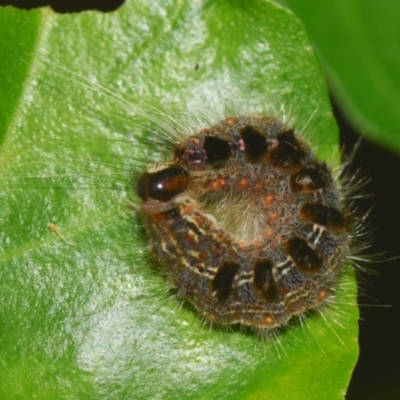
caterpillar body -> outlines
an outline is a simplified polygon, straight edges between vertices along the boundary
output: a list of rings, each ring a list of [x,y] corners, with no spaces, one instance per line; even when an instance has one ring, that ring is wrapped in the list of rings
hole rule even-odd
[[[291,127],[270,116],[256,114],[228,117],[191,135],[175,147],[168,162],[151,166],[138,179],[136,191],[142,201],[140,206],[152,244],[152,251],[183,298],[189,300],[206,319],[221,324],[240,324],[265,331],[286,325],[293,316],[301,316],[309,310],[323,305],[332,293],[350,250],[350,235],[353,224],[351,215],[343,198],[340,187],[326,163],[318,160],[310,148]]]

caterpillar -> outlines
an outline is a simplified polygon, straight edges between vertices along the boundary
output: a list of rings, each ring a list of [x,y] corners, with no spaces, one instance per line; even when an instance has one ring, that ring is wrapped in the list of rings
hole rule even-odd
[[[181,298],[189,300],[205,319],[222,325],[238,324],[268,331],[286,325],[295,316],[302,316],[309,310],[322,306],[333,291],[339,276],[350,253],[350,237],[355,224],[341,190],[326,163],[317,159],[310,147],[293,129],[274,117],[260,114],[228,117],[191,135],[176,145],[168,162],[150,166],[138,179],[136,189],[141,201],[140,207],[151,243],[152,253],[159,261]]]

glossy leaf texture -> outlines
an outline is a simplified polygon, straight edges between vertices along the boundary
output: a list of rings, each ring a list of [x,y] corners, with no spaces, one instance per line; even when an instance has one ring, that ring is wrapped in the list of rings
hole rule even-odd
[[[243,6],[241,2],[128,1],[119,11],[107,14],[92,12],[60,16],[46,8],[29,12],[8,8],[0,9],[1,89],[0,211],[2,220],[0,267],[0,391],[2,398],[13,399],[214,399],[343,398],[358,355],[356,285],[352,268],[346,268],[337,289],[335,305],[312,315],[265,341],[249,330],[211,328],[203,323],[195,311],[175,298],[163,276],[148,259],[142,225],[129,203],[137,203],[132,186],[132,174],[153,159],[160,159],[160,144],[144,127],[159,118],[158,107],[171,111],[171,117],[211,113],[223,103],[230,110],[255,100],[282,116],[289,116],[296,129],[315,146],[319,155],[336,167],[338,132],[332,115],[323,75],[300,21],[291,12],[272,3],[254,0]]]
[[[400,153],[400,114],[399,110],[400,98],[400,54],[398,50],[398,44],[400,40],[400,28],[398,23],[400,16],[400,3],[396,0],[388,0],[383,3],[361,0],[337,0],[326,2],[315,0],[289,0],[285,1],[302,20],[311,38],[317,49],[332,88],[333,93],[347,118],[366,136],[396,152]]]

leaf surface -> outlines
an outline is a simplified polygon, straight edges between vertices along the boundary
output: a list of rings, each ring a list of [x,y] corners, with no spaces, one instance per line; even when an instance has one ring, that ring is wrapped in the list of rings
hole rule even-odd
[[[346,268],[337,289],[336,303],[319,315],[311,315],[270,340],[261,340],[254,333],[237,330],[223,331],[205,326],[191,307],[181,305],[168,290],[166,280],[152,268],[144,255],[146,246],[139,222],[125,200],[135,201],[129,175],[136,165],[158,157],[159,149],[142,131],[149,110],[166,103],[167,109],[193,113],[204,98],[204,108],[236,99],[259,100],[279,111],[283,106],[296,128],[316,147],[319,156],[336,166],[338,134],[320,67],[298,19],[285,9],[265,1],[252,1],[245,7],[239,2],[162,2],[128,1],[119,11],[107,14],[92,12],[61,16],[46,8],[29,12],[6,8],[0,9],[1,97],[0,211],[2,220],[0,269],[0,364],[0,393],[6,399],[178,399],[297,399],[343,398],[358,354],[356,288],[352,268]]]

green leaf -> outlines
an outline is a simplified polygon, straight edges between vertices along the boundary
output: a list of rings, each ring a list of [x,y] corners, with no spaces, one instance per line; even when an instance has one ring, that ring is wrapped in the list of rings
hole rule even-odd
[[[0,9],[1,88],[1,133],[0,206],[2,222],[0,268],[0,394],[7,399],[133,399],[293,399],[343,398],[358,354],[357,331],[356,285],[352,268],[346,268],[338,285],[335,304],[280,333],[264,341],[251,332],[236,330],[223,331],[205,326],[191,307],[183,306],[168,292],[166,279],[151,267],[144,255],[146,244],[141,234],[140,223],[126,204],[126,198],[134,201],[129,176],[137,161],[153,159],[159,152],[154,144],[140,141],[147,112],[161,103],[182,112],[204,100],[204,108],[238,99],[273,104],[277,111],[283,107],[297,129],[316,146],[319,156],[337,166],[337,127],[333,120],[323,76],[300,22],[290,12],[272,3],[254,0],[243,6],[238,2],[152,2],[128,1],[118,12],[106,14],[90,12],[73,15],[57,15],[47,8],[28,13],[10,8]],[[60,227],[57,232],[47,229],[50,223]]]
[[[400,98],[400,76],[399,72],[400,56],[398,49],[400,34],[398,23],[400,16],[400,3],[396,0],[386,0],[383,6],[380,2],[360,0],[338,0],[326,2],[315,0],[286,0],[290,6],[302,20],[318,50],[332,87],[333,92],[347,117],[361,131],[377,142],[395,151],[400,152],[400,114],[399,110]]]

